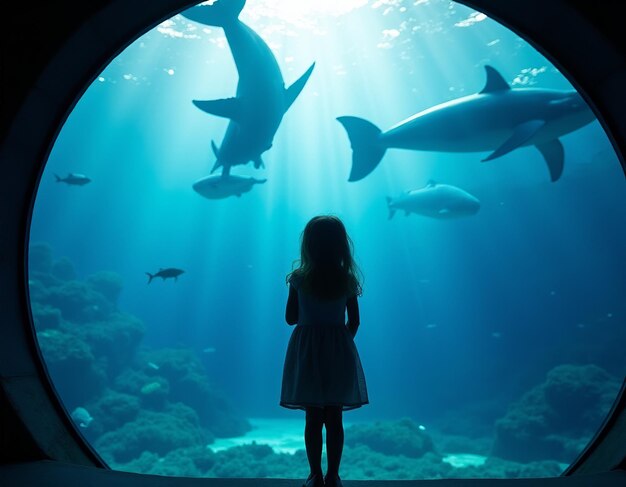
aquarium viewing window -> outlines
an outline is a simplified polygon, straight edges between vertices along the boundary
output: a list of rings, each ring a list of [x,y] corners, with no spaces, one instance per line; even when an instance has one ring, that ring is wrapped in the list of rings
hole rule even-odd
[[[360,331],[356,338],[369,389],[370,404],[345,414],[345,446],[341,469],[343,479],[502,478],[557,476],[579,455],[609,412],[626,372],[623,352],[626,284],[614,262],[625,262],[626,242],[624,193],[625,183],[619,162],[601,125],[565,76],[524,40],[486,15],[454,2],[438,0],[239,1],[217,1],[175,15],[139,37],[105,67],[77,103],[59,133],[40,180],[31,222],[28,263],[29,298],[38,343],[53,385],[77,429],[111,468],[140,473],[205,477],[306,477],[308,469],[303,439],[304,414],[278,406],[285,349],[292,329],[285,324],[286,276],[298,256],[300,232],[312,215],[335,214],[345,222],[364,276]]]

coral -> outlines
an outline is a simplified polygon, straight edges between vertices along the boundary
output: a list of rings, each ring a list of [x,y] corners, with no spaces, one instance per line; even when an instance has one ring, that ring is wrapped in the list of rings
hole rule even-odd
[[[113,272],[102,271],[91,275],[87,278],[87,283],[96,291],[100,293],[108,299],[112,303],[116,303],[123,287],[123,281],[120,275]]]
[[[100,434],[104,431],[110,431],[119,428],[124,424],[135,419],[140,411],[140,402],[138,398],[132,395],[122,393],[107,389],[102,394],[98,399],[87,405],[87,409],[92,413],[94,420],[90,426],[90,432]]]
[[[496,436],[492,454],[500,458],[524,462],[548,459],[569,463],[581,450],[581,446],[593,434],[608,411],[619,389],[619,383],[602,369],[594,365],[560,365],[548,372],[545,382],[528,391],[519,401],[511,405],[505,416],[496,422]]]
[[[64,257],[53,263],[50,272],[51,275],[58,279],[62,281],[68,281],[76,279],[76,273],[73,264],[68,258]]]
[[[346,444],[352,446],[360,444],[367,446],[372,450],[389,455],[404,455],[409,457],[418,458],[429,452],[434,452],[434,447],[431,438],[423,431],[419,429],[418,425],[409,418],[405,418],[395,421],[382,421],[371,424],[353,425],[346,432]]]
[[[130,314],[119,312],[113,312],[107,316],[106,320],[93,322],[88,322],[81,325],[72,327],[74,333],[91,346],[95,356],[106,362],[106,366],[109,376],[113,377],[131,362],[135,354],[136,350],[144,335],[145,329],[143,322]]]
[[[179,403],[167,407],[163,412],[141,410],[134,421],[128,422],[114,431],[105,433],[97,440],[95,445],[99,452],[118,463],[132,460],[140,457],[143,452],[150,452],[163,455],[182,447],[203,446],[212,440],[202,429],[199,425],[197,414],[191,408]]]
[[[46,365],[56,387],[66,406],[70,409],[83,404],[91,399],[102,390],[105,380],[104,372],[97,367],[94,356],[88,344],[76,336],[57,330],[51,329],[37,332],[37,337]]]
[[[115,379],[115,387],[121,391],[141,397],[142,405],[147,408],[160,410],[165,406],[170,394],[170,387],[169,382],[166,378],[159,376],[149,376],[143,371],[127,368]]]
[[[52,248],[47,243],[32,243],[29,245],[28,258],[28,265],[29,273],[36,273],[49,274],[52,268],[53,259]]]
[[[169,401],[180,401],[192,407],[198,412],[201,423],[211,431],[216,437],[226,437],[242,435],[251,428],[248,421],[235,415],[232,407],[226,397],[209,384],[208,378],[202,365],[193,351],[186,349],[165,349],[145,351],[140,355],[140,362],[144,364],[154,364],[157,369],[147,367],[145,371],[164,377],[169,381],[170,389]]]
[[[46,296],[41,300],[41,304],[46,304],[59,309],[64,319],[76,323],[82,323],[105,320],[113,310],[112,304],[101,294],[93,290],[88,284],[78,281],[67,281],[62,283],[58,286],[50,287]]]
[[[35,328],[39,330],[50,329],[57,329],[60,327],[62,319],[60,311],[57,309],[47,305],[42,305],[37,302],[31,302],[31,310],[35,326]]]

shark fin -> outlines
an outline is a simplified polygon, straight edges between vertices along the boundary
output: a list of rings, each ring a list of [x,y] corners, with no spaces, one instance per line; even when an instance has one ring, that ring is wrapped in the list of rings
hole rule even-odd
[[[563,172],[564,162],[564,149],[562,143],[557,139],[555,139],[546,143],[536,145],[537,149],[540,151],[546,162],[550,173],[551,181],[554,182],[558,180]]]
[[[530,120],[517,126],[514,130],[512,135],[499,147],[486,158],[482,160],[483,162],[491,160],[502,156],[521,146],[536,134],[546,123],[544,120]]]
[[[223,164],[217,159],[213,167],[210,172],[210,174],[212,174]],[[223,174],[227,172],[226,169],[226,167],[224,165]]]
[[[497,92],[507,91],[511,89],[509,85],[499,72],[496,69],[489,65],[485,65],[485,67],[487,78],[486,83],[482,91],[480,91],[481,94]]]
[[[235,121],[241,118],[241,101],[236,98],[225,98],[227,99],[207,100],[193,100],[193,104],[204,112],[214,115],[235,120]]]
[[[219,158],[219,150],[216,145],[214,140],[211,141],[211,146],[213,153],[218,160]]]
[[[255,169],[264,168],[265,166],[265,165],[260,155],[253,160],[253,161]]]
[[[347,132],[353,152],[352,157],[352,166],[348,182],[357,181],[369,175],[377,166],[386,152],[386,148],[379,141],[381,130],[376,126],[370,122],[361,118],[350,116],[343,116],[337,118]]]
[[[209,26],[222,26],[237,19],[247,0],[220,0],[209,5],[197,5],[181,12],[181,14],[188,19]]]
[[[314,62],[298,80],[293,83],[290,87],[285,90],[285,105],[284,110],[287,111],[293,103],[304,87],[310,76],[314,68],[315,64]]]
[[[396,210],[392,206],[392,198],[390,197],[386,197],[388,208],[389,213],[388,214],[388,220],[391,220],[395,214]]]

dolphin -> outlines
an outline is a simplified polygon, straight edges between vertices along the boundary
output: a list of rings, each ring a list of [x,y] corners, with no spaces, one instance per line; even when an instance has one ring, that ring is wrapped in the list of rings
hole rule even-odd
[[[373,172],[388,148],[450,152],[473,152],[492,151],[483,161],[495,159],[523,146],[534,145],[546,160],[552,182],[558,180],[563,171],[564,151],[559,137],[578,129],[594,120],[594,115],[577,91],[563,91],[528,88],[512,89],[497,70],[486,64],[487,82],[479,93],[455,99],[424,110],[397,124],[384,132],[368,121],[357,117],[344,116],[337,119],[346,129],[353,151],[351,172],[348,181],[358,181]]]
[[[231,166],[246,164],[253,160],[255,168],[264,167],[261,154],[271,148],[274,136],[284,115],[304,87],[313,70],[315,63],[310,66],[300,78],[287,89],[277,62],[269,47],[256,32],[239,20],[238,16],[245,4],[245,0],[219,0],[212,5],[198,5],[180,13],[186,18],[205,25],[222,27],[231,50],[239,76],[236,97],[206,101],[193,100],[194,105],[207,113],[230,119],[224,138],[219,148],[212,140],[212,148],[216,161],[211,173],[222,165],[224,174],[229,174]]]
[[[57,183],[59,182],[63,182],[69,185],[83,186],[91,182],[91,179],[86,176],[82,174],[72,173],[68,173],[68,175],[64,178],[59,177],[57,174],[54,174]]]
[[[202,196],[209,199],[220,199],[235,195],[240,197],[242,193],[249,192],[254,185],[265,183],[267,179],[256,179],[252,177],[244,177],[226,174],[214,175],[203,178],[197,181],[193,185],[193,189]]]
[[[397,210],[403,210],[405,214],[414,213],[438,219],[448,219],[472,215],[478,212],[480,208],[480,202],[477,198],[465,191],[455,186],[443,184],[430,180],[425,187],[409,191],[396,198],[387,197],[387,203],[389,211],[388,219],[392,219]]]
[[[157,277],[161,277],[163,281],[168,278],[172,278],[177,281],[178,276],[185,272],[183,270],[175,268],[160,268],[156,274],[153,274],[146,272],[149,278],[148,284],[150,284],[153,279]]]

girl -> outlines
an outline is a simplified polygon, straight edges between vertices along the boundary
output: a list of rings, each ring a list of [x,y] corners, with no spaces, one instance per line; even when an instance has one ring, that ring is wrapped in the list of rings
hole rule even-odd
[[[316,216],[308,222],[302,234],[299,266],[288,275],[289,293],[286,309],[286,320],[289,325],[297,324],[293,331],[287,349],[283,374],[280,406],[306,410],[306,422],[304,434],[307,456],[310,466],[310,474],[303,487],[341,487],[342,483],[338,475],[343,446],[344,434],[342,422],[342,411],[357,408],[369,402],[363,370],[353,339],[360,324],[357,297],[361,295],[359,272],[352,255],[352,243],[341,220],[333,216]],[[322,444],[322,428],[325,424],[326,430],[327,472],[323,479],[321,466]],[[346,309],[348,318],[345,324]]]

